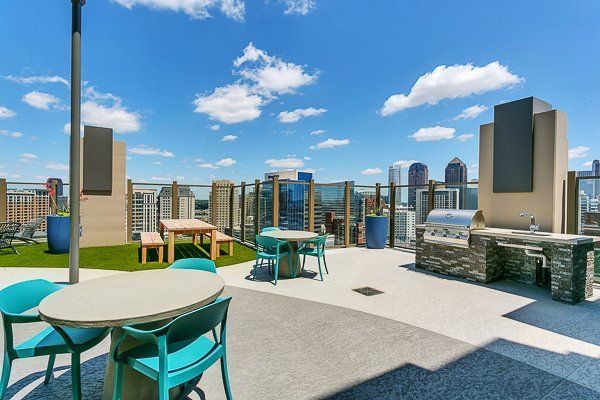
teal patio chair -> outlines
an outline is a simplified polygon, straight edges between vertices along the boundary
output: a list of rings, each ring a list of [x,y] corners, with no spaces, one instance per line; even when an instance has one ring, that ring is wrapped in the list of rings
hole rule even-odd
[[[328,235],[326,234],[317,237],[316,239],[308,240],[303,243],[303,247],[299,249],[298,254],[303,256],[302,266],[302,270],[304,270],[306,256],[310,256],[317,257],[318,262],[319,272],[322,282],[323,278],[321,267],[321,258],[323,258],[323,262],[325,267],[326,273],[329,274],[328,272],[325,255],[325,243]]]
[[[220,360],[223,383],[227,400],[233,400],[230,388],[227,366],[226,349],[226,324],[228,308],[231,298],[223,298],[201,308],[178,317],[163,327],[153,330],[146,331],[127,326],[123,327],[124,333],[116,345],[111,355],[115,364],[113,400],[120,400],[122,394],[123,372],[123,366],[126,365],[158,382],[159,400],[169,400],[169,388],[181,385],[201,375],[218,360]],[[131,337],[145,343],[137,347],[120,353],[119,348],[126,337]],[[217,328],[220,324],[220,336],[214,341],[202,335]]]
[[[40,322],[41,318],[38,313],[24,313],[34,308],[47,296],[63,288],[65,286],[40,279],[22,282],[12,285],[0,291],[0,312],[2,316],[4,332],[4,355],[0,385],[0,400],[5,396],[11,371],[12,362],[17,359],[41,356],[49,356],[44,383],[48,383],[51,377],[55,359],[57,354],[71,354],[71,374],[73,399],[77,400],[81,399],[80,357],[81,353],[97,345],[108,335],[110,329],[85,329],[61,327],[49,327],[17,346],[14,346],[13,335],[13,324]]]
[[[262,228],[261,233],[273,231],[277,231],[281,229],[279,227],[269,226],[271,227],[266,227]]]
[[[275,284],[277,286],[279,265],[279,259],[288,256],[288,261],[291,266],[291,250],[288,243],[285,241],[281,241],[271,237],[266,236],[256,235],[256,244],[257,248],[256,261],[253,270],[253,276],[255,280],[257,277],[257,271],[259,260],[261,267],[263,260],[268,260],[269,270],[272,266],[274,269],[274,278]]]
[[[200,258],[189,258],[185,259],[181,259],[177,260],[167,268],[170,269],[192,269],[205,271],[214,273],[216,274],[217,272],[215,263],[212,260]]]

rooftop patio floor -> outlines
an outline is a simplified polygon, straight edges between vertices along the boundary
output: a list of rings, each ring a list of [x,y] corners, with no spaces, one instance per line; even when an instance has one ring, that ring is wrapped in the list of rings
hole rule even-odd
[[[258,281],[249,279],[251,262],[218,269],[227,282],[226,294],[233,296],[229,322],[229,361],[234,397],[238,399],[591,399],[600,398],[600,312],[597,297],[574,307],[551,301],[548,291],[505,281],[483,286],[427,273],[413,268],[414,255],[399,251],[353,248],[328,251],[329,273],[323,283],[313,276],[315,259],[307,260],[306,279],[280,280],[277,288],[268,282],[264,269]],[[60,375],[48,385],[42,385],[45,359],[40,358],[15,361],[9,392],[16,399],[68,399],[70,388],[66,358],[60,358],[55,375]],[[84,399],[100,399],[103,373],[108,345],[107,341],[84,356],[83,367]],[[189,399],[224,399],[218,368],[211,368],[187,395]],[[35,276],[61,280],[66,273],[58,269],[20,269],[0,269],[0,286]],[[385,293],[366,298],[350,289],[368,285]],[[81,272],[83,280],[113,271],[86,270]]]

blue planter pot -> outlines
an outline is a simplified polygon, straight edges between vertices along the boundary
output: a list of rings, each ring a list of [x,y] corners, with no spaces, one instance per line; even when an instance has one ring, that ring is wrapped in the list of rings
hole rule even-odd
[[[68,253],[70,249],[70,217],[66,216],[50,215],[46,216],[47,228],[47,241],[50,253],[55,254],[61,254]]]
[[[381,216],[365,216],[366,244],[367,248],[376,249],[382,249],[385,247],[387,239],[388,224],[389,218]]]

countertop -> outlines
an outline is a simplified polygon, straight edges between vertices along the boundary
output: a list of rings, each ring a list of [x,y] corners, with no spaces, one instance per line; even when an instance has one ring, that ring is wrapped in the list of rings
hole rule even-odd
[[[518,230],[497,228],[484,228],[484,229],[471,230],[471,234],[478,235],[499,236],[499,237],[523,239],[534,242],[554,242],[572,244],[582,244],[600,241],[600,237],[567,234],[544,232],[539,232],[534,235],[530,234],[529,231]]]

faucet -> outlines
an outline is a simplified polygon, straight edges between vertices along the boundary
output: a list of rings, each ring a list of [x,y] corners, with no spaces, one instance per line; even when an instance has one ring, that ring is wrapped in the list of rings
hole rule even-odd
[[[529,229],[531,233],[535,233],[535,232],[539,231],[539,226],[540,225],[536,224],[536,219],[535,214],[527,212],[521,212],[520,215],[520,217],[530,217],[530,225]]]

